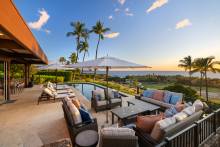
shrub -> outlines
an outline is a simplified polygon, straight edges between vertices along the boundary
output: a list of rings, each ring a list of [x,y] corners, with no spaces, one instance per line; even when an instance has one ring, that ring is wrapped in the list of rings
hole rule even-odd
[[[183,97],[185,101],[192,101],[192,102],[199,98],[199,97],[196,90],[193,89],[189,87],[186,87],[182,85],[178,84],[173,84],[175,85],[168,86],[163,88],[163,90],[166,90],[174,92],[183,93]]]
[[[36,75],[43,75],[54,76],[58,75],[56,76],[62,77],[60,76],[64,77],[64,80],[65,82],[72,81],[72,75],[73,75],[72,71],[56,71],[58,72],[54,71],[38,71]]]
[[[56,81],[56,76],[41,75],[34,75],[34,83],[41,84],[45,83],[50,81],[51,82],[55,83]],[[58,84],[59,83],[63,83],[64,81],[64,77],[58,76],[57,79]]]

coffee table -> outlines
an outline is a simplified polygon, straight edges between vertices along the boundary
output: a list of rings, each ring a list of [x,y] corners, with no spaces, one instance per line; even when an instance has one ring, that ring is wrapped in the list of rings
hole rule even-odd
[[[135,99],[133,100],[126,101],[128,102],[128,107],[124,107],[116,108],[111,110],[112,116],[112,124],[114,124],[114,118],[115,116],[120,120],[122,124],[125,124],[128,119],[134,117],[135,117],[140,114],[148,114],[152,112],[157,112],[157,109],[158,111],[160,107],[146,102],[144,102],[140,100]]]

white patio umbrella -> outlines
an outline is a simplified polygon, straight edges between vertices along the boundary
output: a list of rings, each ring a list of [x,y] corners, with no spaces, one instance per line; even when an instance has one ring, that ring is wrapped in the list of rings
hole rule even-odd
[[[56,85],[57,83],[57,71],[60,70],[72,70],[72,68],[69,68],[62,64],[57,62],[53,63],[51,63],[47,65],[40,66],[39,65],[38,70],[55,70],[56,74]]]
[[[69,65],[66,67],[75,68],[91,68],[100,69],[104,69],[106,70],[106,74],[107,90],[107,102],[108,100],[108,78],[109,70],[112,69],[130,69],[128,68],[134,69],[147,68],[151,68],[151,67],[134,63],[127,61],[123,60],[113,57],[106,56],[106,57],[99,58],[95,60],[88,60],[90,61],[81,62],[74,64]],[[108,111],[106,111],[106,121],[108,124]]]

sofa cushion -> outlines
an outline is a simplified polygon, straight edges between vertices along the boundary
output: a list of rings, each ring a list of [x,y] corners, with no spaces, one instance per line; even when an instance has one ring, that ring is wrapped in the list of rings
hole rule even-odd
[[[152,138],[158,142],[160,142],[163,138],[165,133],[164,132],[160,127],[160,124],[157,122],[154,126],[154,127],[150,135]]]
[[[181,95],[176,93],[172,93],[172,95],[170,99],[170,102],[168,103],[175,105],[176,105],[176,103],[182,100],[182,99]]]
[[[108,128],[104,128],[100,130],[100,137],[116,137],[116,138],[120,137],[124,137],[135,136],[135,131],[131,129],[127,128],[122,128],[110,127],[106,127]]]
[[[81,108],[79,108],[79,110],[82,120],[82,122],[88,122],[92,121],[92,118],[89,112]]]
[[[195,113],[195,107],[194,106],[190,106],[186,108],[182,111],[182,112],[186,113],[188,116],[193,115],[191,114]]]
[[[72,98],[72,103],[77,107],[75,108],[79,109],[81,104],[80,105],[80,101],[76,98],[74,98],[73,100]]]
[[[187,114],[183,112],[180,112],[178,113],[173,116],[177,121],[178,122],[179,122],[185,119],[185,117],[186,119],[188,115]]]
[[[113,98],[115,99],[111,99],[111,103],[116,103],[121,102],[121,99],[119,98]]]
[[[197,112],[203,109],[203,104],[201,100],[196,100],[193,104],[194,108],[195,106],[195,111]]]
[[[147,133],[151,133],[152,130],[156,122],[162,119],[164,117],[161,115],[148,115],[144,116],[137,116],[137,119],[136,124],[137,128],[140,128],[143,132]]]
[[[67,104],[69,108],[69,109],[74,121],[74,124],[77,124],[82,122],[82,119],[79,111],[74,104],[70,101],[68,101]]]
[[[169,108],[173,106],[172,104],[161,102],[163,101],[159,101],[151,98],[144,97],[141,97],[141,99],[147,102],[160,106],[165,108]]]
[[[164,97],[164,92],[160,90],[155,90],[152,96],[152,98],[159,101],[163,101]]]
[[[165,129],[164,128],[165,136],[168,137],[173,136],[175,134],[181,131],[182,129],[187,127],[194,123],[195,121],[199,120],[201,116],[203,113],[203,111],[198,111],[200,112],[197,112],[188,117],[181,121],[172,125],[169,127]]]
[[[102,106],[107,105],[107,101],[105,100],[100,100],[102,101],[97,101],[97,106]]]
[[[172,108],[166,109],[164,113],[165,117],[171,117],[178,113],[178,112],[174,106],[170,107]]]
[[[109,99],[113,99],[114,98],[114,94],[112,89],[108,88],[108,97]],[[107,92],[107,87],[105,90],[106,94]]]
[[[155,90],[146,90],[143,92],[143,96],[146,97],[151,98],[152,97]]]
[[[94,90],[93,93],[96,99],[99,100],[105,100],[105,93],[103,89],[97,89],[99,90]]]
[[[160,126],[161,129],[165,129],[172,125],[176,123],[176,121],[175,117],[168,117],[170,118],[166,118],[161,120],[157,122]]]
[[[172,95],[172,93],[168,91],[165,91],[164,93],[164,97],[163,101],[166,103],[169,103],[170,99]]]

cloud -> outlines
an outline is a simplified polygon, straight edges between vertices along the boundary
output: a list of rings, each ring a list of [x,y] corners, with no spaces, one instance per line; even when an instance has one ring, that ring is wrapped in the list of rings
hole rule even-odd
[[[121,5],[125,5],[123,4],[127,1],[125,0],[118,0],[118,1]]]
[[[52,33],[51,32],[50,30],[46,29],[43,30],[48,34]]]
[[[182,20],[177,23],[175,28],[177,29],[181,29],[192,25],[192,24],[189,19],[185,19],[183,20]]]
[[[118,37],[120,34],[119,32],[111,32],[113,33],[105,34],[104,37],[106,38],[110,38],[110,39]]]
[[[163,6],[164,5],[169,2],[167,1],[169,0],[156,0],[151,6],[151,7],[147,9],[147,13],[151,12],[151,11]]]
[[[113,16],[111,15],[107,18],[110,20],[114,19],[113,18]]]
[[[42,26],[46,24],[50,17],[48,13],[43,9],[38,11],[40,15],[39,19],[37,21],[33,22],[29,22],[28,24],[31,29],[34,29],[39,30],[43,27]]]
[[[119,8],[115,8],[114,10],[115,12],[119,12],[121,10]]]
[[[134,15],[131,11],[130,13],[130,9],[128,8],[127,8],[125,10],[125,15],[129,16],[133,16]]]

